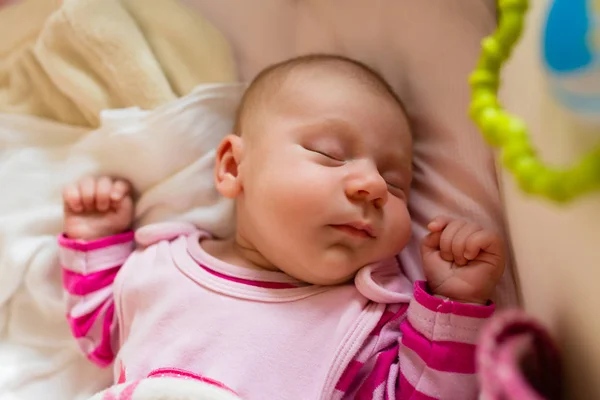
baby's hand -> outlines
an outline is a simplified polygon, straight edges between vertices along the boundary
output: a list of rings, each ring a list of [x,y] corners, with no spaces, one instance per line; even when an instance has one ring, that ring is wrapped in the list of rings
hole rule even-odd
[[[76,184],[66,187],[63,193],[64,209],[64,231],[68,238],[83,240],[92,240],[121,233],[129,229],[133,220],[133,201],[130,193],[131,187],[129,183],[123,180],[113,179],[109,177],[86,177]]]
[[[444,217],[437,217],[428,226],[431,233],[423,239],[422,252],[424,270],[429,287],[433,294],[439,295],[461,302],[485,304],[490,298],[503,273],[504,267],[504,250],[502,242],[499,236],[476,225]]]

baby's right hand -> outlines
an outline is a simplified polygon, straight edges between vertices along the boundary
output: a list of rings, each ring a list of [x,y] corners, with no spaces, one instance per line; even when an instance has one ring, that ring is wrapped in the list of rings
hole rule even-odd
[[[63,193],[64,209],[64,232],[68,238],[89,241],[121,233],[130,229],[133,219],[133,201],[130,193],[131,187],[129,183],[125,181],[104,176],[99,178],[87,177],[76,184],[66,187]]]

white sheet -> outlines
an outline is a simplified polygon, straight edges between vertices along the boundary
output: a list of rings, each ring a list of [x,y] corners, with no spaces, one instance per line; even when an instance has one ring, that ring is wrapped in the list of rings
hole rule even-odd
[[[140,192],[135,223],[141,225],[168,219],[185,220],[207,228],[218,235],[225,235],[232,227],[232,203],[217,196],[212,183],[214,149],[220,140],[231,128],[233,115],[243,89],[243,85],[205,85],[173,103],[149,112],[137,109],[115,110],[102,115],[102,125],[98,130],[90,131],[24,116],[0,114],[0,400],[22,400],[42,398],[46,400],[85,399],[111,380],[112,370],[100,372],[80,355],[65,323],[60,274],[55,236],[62,231],[61,191],[64,185],[88,174],[107,173],[129,179]]]
[[[98,393],[88,400],[104,400],[108,398],[115,399],[125,398],[128,400],[234,400],[242,400],[237,395],[225,389],[220,388],[212,384],[192,379],[184,379],[172,377],[155,377],[136,382],[127,382],[119,385],[113,386],[105,391]],[[107,397],[111,395],[115,397]]]

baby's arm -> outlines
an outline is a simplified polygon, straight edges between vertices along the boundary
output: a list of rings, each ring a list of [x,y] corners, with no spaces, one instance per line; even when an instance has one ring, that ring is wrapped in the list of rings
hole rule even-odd
[[[411,400],[420,399],[469,400],[477,398],[477,382],[475,372],[475,344],[481,327],[494,310],[494,305],[485,306],[464,304],[435,297],[429,293],[425,282],[416,282],[414,297],[409,304],[392,304],[387,307],[374,331],[370,334],[355,358],[349,365],[336,386],[343,398],[394,399]]]
[[[423,263],[428,282],[416,282],[413,298],[408,306],[390,305],[379,323],[379,327],[362,349],[370,354],[365,357],[359,353],[356,360],[367,359],[361,369],[355,368],[357,374],[354,379],[342,379],[341,382],[359,381],[354,398],[371,398],[468,400],[477,398],[478,390],[475,367],[475,356],[476,344],[481,327],[494,312],[494,306],[489,300],[504,268],[503,247],[498,236],[477,226],[439,217],[430,224],[431,233],[423,242]]]
[[[63,286],[65,290],[67,299],[67,317],[71,330],[81,349],[91,361],[102,367],[109,365],[113,361],[118,344],[118,328],[117,319],[114,311],[113,288],[113,283],[117,273],[133,250],[133,233],[129,232],[90,242],[83,242],[70,239],[64,235],[59,238],[60,250],[60,257],[63,275]]]
[[[61,263],[63,270],[63,283],[67,298],[67,318],[73,334],[82,350],[90,360],[101,366],[108,366],[114,359],[118,343],[118,324],[114,308],[113,293],[113,282],[118,271],[133,251],[133,233],[127,230],[131,224],[133,208],[128,183],[107,178],[94,179],[86,178],[78,184],[68,187],[64,193],[65,221],[65,233],[59,237]]]
[[[476,345],[481,327],[494,312],[494,305],[472,305],[435,297],[428,293],[427,283],[418,281],[415,285],[415,296],[409,306],[406,318],[400,325],[401,336],[399,345],[397,386],[396,399],[428,398],[445,399],[461,399],[468,400],[477,398],[477,384],[475,362]]]
[[[475,372],[475,349],[481,327],[493,313],[495,307],[490,304],[490,299],[504,271],[503,245],[498,235],[477,225],[440,216],[429,224],[430,234],[424,239],[422,247],[423,265],[427,281],[415,284],[415,295],[408,308],[407,317],[401,325],[401,337],[399,351],[399,398],[408,399],[417,393],[440,399],[475,399],[477,395],[477,384]]]

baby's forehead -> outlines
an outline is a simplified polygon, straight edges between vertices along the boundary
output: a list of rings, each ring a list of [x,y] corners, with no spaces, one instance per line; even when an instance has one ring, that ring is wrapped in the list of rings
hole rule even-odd
[[[266,110],[274,112],[291,107],[297,107],[313,109],[330,105],[339,106],[345,109],[346,103],[351,103],[355,106],[381,116],[381,113],[387,112],[390,120],[403,121],[408,118],[403,105],[397,97],[373,78],[358,74],[354,71],[340,71],[329,67],[298,71],[285,77],[282,81],[274,82],[272,87],[268,89],[260,105]],[[381,119],[374,115],[373,118]]]
[[[318,83],[327,83],[329,87],[334,86],[349,88],[354,87],[364,91],[387,97],[398,104],[403,108],[402,103],[392,88],[379,73],[360,63],[353,60],[341,58],[316,57],[315,59],[309,58],[304,62],[300,61],[273,67],[264,71],[258,76],[248,89],[247,101],[252,102],[276,98],[281,101],[285,95],[297,93],[299,91],[319,91]]]
[[[280,79],[275,79],[268,84],[272,87],[266,88],[258,107],[263,110],[266,117],[277,115],[311,116],[311,120],[306,123],[318,123],[333,130],[341,130],[345,119],[354,120],[357,114],[369,114],[374,125],[381,125],[385,123],[392,126],[384,131],[395,130],[408,131],[410,137],[410,129],[396,129],[408,123],[408,118],[401,103],[394,94],[390,93],[391,89],[364,73],[351,68],[347,70],[343,68],[336,69],[331,65],[325,65],[295,70]],[[329,114],[333,109],[338,118],[331,119]]]
[[[336,65],[329,63],[310,65],[288,71],[280,77],[265,81],[266,90],[272,94],[286,95],[304,91],[318,92],[324,90],[322,85],[347,89],[354,88],[361,91],[387,97],[396,102],[396,95],[386,83],[378,77],[351,65],[342,64]]]
[[[401,120],[407,117],[403,104],[391,87],[378,73],[367,66],[356,61],[337,56],[315,55],[290,60],[270,67],[260,73],[250,85],[242,100],[236,120],[236,133],[240,134],[248,126],[242,126],[267,119],[279,110],[296,105],[310,106],[313,100],[321,98],[327,91],[344,92],[356,102],[373,101],[374,96],[392,106],[388,108],[397,113]]]

